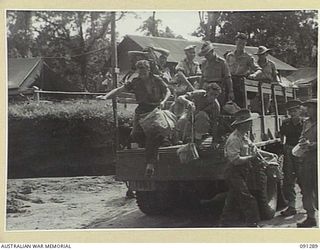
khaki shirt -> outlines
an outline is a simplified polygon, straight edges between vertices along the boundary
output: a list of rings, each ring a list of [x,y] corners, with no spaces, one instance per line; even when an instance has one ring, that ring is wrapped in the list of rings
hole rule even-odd
[[[192,76],[201,75],[201,71],[200,68],[199,63],[194,61],[190,62],[186,58],[184,59],[178,63],[175,69],[177,71],[182,70],[185,76],[187,77]]]
[[[201,68],[202,68],[203,75],[202,76],[204,81],[209,82],[221,82],[225,80],[231,79],[231,76],[229,68],[226,62],[223,58],[217,56],[210,61],[206,60],[204,61]]]
[[[304,166],[309,168],[317,165],[317,122],[312,122],[309,118],[304,121],[300,139],[304,139],[309,140],[309,142],[313,145],[311,149],[305,153],[303,162]]]
[[[167,90],[167,84],[158,76],[150,74],[150,75],[147,79],[143,79],[139,77],[134,78],[131,82],[128,82],[124,84],[125,88],[125,90],[129,92],[133,92],[135,95],[136,100],[139,105],[159,105],[160,103],[164,98],[166,94]]]
[[[240,54],[236,52],[238,51],[234,51],[229,53],[226,55],[226,61],[229,66],[231,74],[231,75],[236,76],[246,76],[251,73],[258,71],[256,70],[261,70],[261,69],[258,65],[254,60],[254,59],[251,55],[244,51],[245,52]]]
[[[278,73],[276,69],[275,64],[271,61],[267,59],[266,62],[262,62],[258,60],[258,64],[262,69],[262,74],[258,76],[262,78],[260,79],[265,79],[271,81],[276,81],[277,79],[277,75]]]
[[[229,136],[227,140],[225,145],[224,152],[225,156],[231,164],[241,156],[248,156],[252,150],[253,144],[252,142],[247,135],[242,135],[236,128]]]
[[[217,99],[212,99],[214,98],[209,99],[205,92],[202,92],[198,90],[194,90],[196,91],[189,92],[185,95],[187,99],[192,101],[193,102],[194,102],[196,108],[196,112],[200,111],[204,111],[208,114],[210,118],[217,117],[220,113],[220,105]]]

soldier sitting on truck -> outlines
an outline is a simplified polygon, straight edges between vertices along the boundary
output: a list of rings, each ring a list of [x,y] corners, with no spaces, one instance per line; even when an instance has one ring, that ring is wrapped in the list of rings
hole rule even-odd
[[[189,92],[184,95],[180,96],[176,101],[182,103],[189,108],[190,112],[188,111],[183,114],[177,122],[176,129],[181,137],[182,141],[186,142],[190,139],[191,131],[191,119],[192,119],[190,111],[194,113],[194,122],[195,140],[199,142],[205,137],[210,134],[214,137],[212,141],[214,144],[218,138],[217,130],[218,124],[218,116],[220,113],[220,105],[217,98],[221,92],[220,86],[216,83],[210,83],[206,85],[206,90],[197,90]]]
[[[141,60],[136,63],[136,65],[138,76],[131,81],[111,91],[103,96],[98,96],[97,98],[106,100],[118,95],[124,91],[134,92],[138,105],[135,111],[135,115],[131,135],[132,139],[137,142],[145,145],[146,151],[146,161],[147,165],[146,170],[146,176],[150,177],[153,175],[157,159],[158,149],[164,138],[163,136],[158,134],[157,131],[149,131],[146,133],[142,128],[140,124],[141,120],[158,107],[163,108],[171,93],[165,82],[160,77],[155,75],[150,72],[150,63],[146,60]]]
[[[186,57],[181,61],[177,65],[175,69],[176,73],[172,80],[172,84],[170,86],[174,95],[175,100],[181,95],[183,95],[198,88],[200,77],[201,79],[201,72],[200,68],[199,63],[194,60],[196,54],[195,49],[196,45],[188,45],[184,50]],[[185,107],[181,102],[175,102],[170,108],[175,115],[179,118],[183,114]]]

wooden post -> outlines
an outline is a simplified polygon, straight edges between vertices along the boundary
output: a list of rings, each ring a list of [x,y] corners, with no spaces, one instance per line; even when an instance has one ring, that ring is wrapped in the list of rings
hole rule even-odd
[[[113,80],[113,88],[117,88],[118,82],[118,72],[119,74],[117,55],[116,32],[116,12],[112,11],[114,12],[111,12],[111,48],[112,52],[111,61]],[[118,124],[117,103],[116,98],[115,96],[112,100],[113,114],[114,118],[115,130],[116,128],[115,135],[115,140],[116,148],[118,151],[119,147],[119,134],[118,130],[119,124]]]
[[[296,90],[297,92],[296,88],[293,88],[293,99],[297,99],[297,95]]]
[[[266,136],[265,129],[265,113],[264,100],[262,86],[262,84],[264,83],[260,82],[258,84],[258,91],[260,96],[261,108],[261,123],[262,137],[263,141],[265,138],[265,134]]]
[[[272,84],[271,87],[272,100],[273,102],[275,113],[275,117],[276,121],[275,119],[276,125],[275,123],[276,128],[276,132],[278,133],[280,129],[279,120],[278,108],[276,95],[275,88],[276,85],[274,84]]]
[[[245,82],[244,85],[244,98],[243,96],[244,100],[244,106],[247,110],[248,108],[248,103],[247,92],[247,88]]]

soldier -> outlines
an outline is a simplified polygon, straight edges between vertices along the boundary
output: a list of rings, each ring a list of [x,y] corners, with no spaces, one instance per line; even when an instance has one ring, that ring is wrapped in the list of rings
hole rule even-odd
[[[301,136],[299,141],[299,145],[302,151],[304,152],[302,156],[302,163],[303,165],[299,174],[300,183],[302,194],[302,200],[304,209],[307,211],[307,218],[302,222],[297,224],[297,227],[317,227],[316,211],[318,210],[318,181],[317,158],[317,99],[312,99],[301,104],[307,107],[308,117],[303,124]]]
[[[172,86],[175,98],[175,100],[181,95],[183,95],[198,88],[198,81],[201,77],[201,72],[200,68],[199,63],[194,60],[196,54],[195,49],[196,45],[190,45],[185,47],[184,51],[186,56],[183,60],[178,63],[175,69],[176,70],[176,74],[174,77]],[[171,107],[172,112],[179,118],[183,113],[185,109],[184,105],[179,102],[175,102]]]
[[[300,116],[301,112],[300,106],[302,102],[298,100],[290,100],[285,105],[290,117],[283,122],[280,128],[281,141],[284,147],[284,158],[283,173],[284,171],[283,189],[285,198],[288,202],[288,208],[280,213],[284,217],[291,216],[297,213],[296,208],[296,198],[295,185],[297,181],[300,168],[301,164],[301,160],[297,157],[293,156],[292,150],[297,143],[298,145],[299,138],[301,134],[303,121]]]
[[[136,63],[136,67],[138,72],[138,77],[134,78],[131,82],[128,82],[122,86],[117,88],[102,96],[96,98],[105,100],[118,95],[124,91],[130,91],[134,92],[138,105],[135,111],[135,114],[131,136],[134,141],[140,142],[145,145],[146,163],[147,163],[145,175],[150,178],[154,174],[155,166],[157,159],[158,149],[162,142],[163,142],[164,136],[159,134],[158,131],[143,131],[143,130],[140,124],[141,120],[158,107],[164,107],[165,103],[170,96],[171,92],[164,81],[160,77],[155,75],[150,72],[150,63],[146,60],[141,60]]]
[[[203,73],[201,81],[201,87],[206,87],[203,85],[214,82],[218,84],[221,88],[222,92],[218,99],[221,105],[224,105],[228,101],[234,99],[234,92],[229,68],[225,60],[217,55],[215,52],[213,44],[209,42],[205,42],[201,48],[199,56],[204,56],[205,60],[202,65],[202,71]]]
[[[270,49],[268,49],[264,46],[259,46],[257,52],[254,54],[258,56],[258,60],[257,62],[260,67],[261,67],[262,71],[261,73],[257,75],[256,79],[265,83],[277,83],[280,81],[277,70],[274,63],[270,60],[267,57],[269,53]],[[251,111],[253,112],[257,112],[261,113],[261,105],[260,96],[258,93],[252,101],[252,104],[256,104],[256,108],[251,105]],[[269,113],[270,103],[270,94],[264,93],[263,96],[264,103],[265,113]]]
[[[195,123],[194,126],[195,136],[196,142],[201,142],[204,136],[208,135],[212,135],[213,139],[212,141],[212,145],[215,146],[218,138],[217,127],[218,129],[218,116],[220,113],[220,105],[217,98],[221,92],[221,89],[219,85],[215,83],[210,83],[206,85],[206,90],[196,90],[192,91],[180,96],[176,101],[183,103],[186,107],[190,108],[190,112],[194,112]],[[183,141],[185,141],[189,138],[191,134],[191,130],[190,113],[185,112],[178,121],[176,129],[181,131],[179,131]]]
[[[189,81],[189,83],[185,82],[187,84],[192,83],[190,84],[194,87],[196,86],[193,86],[198,84],[194,82],[198,79],[200,79],[202,72],[201,74],[200,66],[198,62],[194,61],[196,53],[195,50],[196,45],[190,45],[186,47],[185,46],[184,51],[186,56],[183,60],[178,63],[175,69],[178,77],[180,80],[185,81],[184,77],[185,78]],[[194,77],[194,79],[193,80],[188,80],[189,77]],[[193,90],[192,88],[188,90]]]
[[[170,51],[166,49],[162,48],[155,47],[149,46],[148,49],[149,53],[151,53],[155,59],[155,60],[157,64],[157,69],[159,74],[164,81],[168,84],[172,79],[169,67],[167,65],[167,59],[170,54]],[[160,53],[159,57],[155,55],[154,51]]]
[[[247,35],[243,33],[239,33],[235,36],[236,50],[231,52],[226,55],[226,61],[229,66],[232,78],[233,86],[235,93],[235,101],[240,107],[244,107],[244,81],[246,77],[254,79],[261,73],[261,68],[255,62],[253,57],[245,51],[245,47],[247,42]]]
[[[252,124],[252,120],[256,118],[248,109],[242,109],[235,114],[236,119],[232,124],[235,128],[228,138],[225,145],[225,155],[228,161],[228,167],[226,170],[226,180],[229,187],[229,190],[222,213],[220,222],[222,227],[230,226],[234,226],[236,222],[240,219],[241,213],[244,217],[246,227],[258,227],[258,222],[260,218],[258,206],[256,199],[249,191],[248,186],[249,169],[251,168],[251,160],[255,159],[257,152],[253,150],[252,143],[246,133],[251,130]]]
[[[266,57],[270,54],[269,53],[270,49],[268,49],[264,46],[259,46],[258,49],[258,51],[254,54],[258,56],[258,60],[257,62],[260,67],[261,67],[262,71],[257,77],[260,79],[270,82],[279,82],[278,72],[275,66],[274,62],[273,62]]]

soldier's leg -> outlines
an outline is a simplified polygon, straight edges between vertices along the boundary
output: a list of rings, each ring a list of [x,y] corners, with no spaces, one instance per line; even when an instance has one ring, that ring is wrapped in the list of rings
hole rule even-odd
[[[247,176],[249,173],[247,168],[242,166],[240,167],[238,166],[237,172],[234,172],[234,177],[232,182],[233,188],[235,191],[235,197],[239,205],[239,209],[244,216],[245,221],[247,225],[251,225],[257,223],[260,219],[259,211],[257,202],[255,198],[250,192],[247,185]]]
[[[160,146],[163,141],[164,137],[155,132],[156,133],[150,133],[146,134],[146,140],[145,153],[147,166],[145,175],[149,177],[151,177],[154,173],[155,167],[158,160],[158,150]]]
[[[232,169],[228,169],[226,175],[226,181],[229,188],[229,190],[226,198],[225,201],[224,207],[220,218],[220,226],[224,227],[233,226],[237,225],[239,223],[240,219],[240,213],[237,208],[238,208],[237,200],[235,196],[237,194],[236,193],[233,188],[234,185],[230,182],[234,181],[231,179],[235,177],[232,176]]]
[[[132,130],[130,134],[131,140],[138,143],[140,147],[144,147],[145,145],[145,134],[142,128],[139,123],[139,115],[135,115],[133,122],[133,126]]]
[[[199,111],[195,116],[195,120],[194,124],[195,128],[195,139],[200,140],[201,140],[203,136],[209,133],[210,127],[210,119],[207,113],[203,111]]]
[[[246,176],[249,172],[241,166],[235,166],[230,172],[228,180],[228,184],[231,191],[229,199],[227,199],[224,210],[222,218],[226,221],[225,217],[240,214],[244,215],[244,220],[246,225],[250,226],[258,222],[260,219],[258,207],[256,200],[249,190],[246,181]]]
[[[185,127],[188,127],[188,123],[190,123],[189,119],[188,118],[188,113],[186,112],[181,115],[181,116],[178,120],[175,128],[175,132],[176,140],[179,141],[185,141],[185,140],[188,135],[186,133],[187,128]]]
[[[304,209],[307,211],[307,217],[310,218],[315,219],[316,212],[318,204],[318,199],[316,196],[317,190],[316,192],[317,186],[316,188],[317,183],[315,174],[315,170],[311,167],[305,164],[303,168],[302,167],[299,175],[301,188],[302,196],[302,200]]]
[[[228,192],[227,197],[226,197],[224,206],[220,219],[220,226],[225,227],[230,227],[238,225],[240,220],[240,213],[237,209],[238,206],[237,201],[235,197],[234,190],[230,189]]]
[[[291,152],[293,147],[287,146],[285,148],[284,162],[283,169],[284,175],[283,188],[285,197],[288,202],[288,206],[292,208],[296,208],[296,193],[295,189],[296,179],[297,174],[296,173],[296,164],[294,161],[294,157]]]
[[[244,78],[242,77],[233,76],[232,79],[234,92],[235,102],[239,107],[244,108]]]

